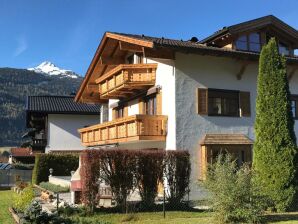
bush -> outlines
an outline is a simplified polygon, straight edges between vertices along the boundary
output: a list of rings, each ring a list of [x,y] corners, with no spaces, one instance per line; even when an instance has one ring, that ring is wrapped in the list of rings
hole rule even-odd
[[[56,193],[63,192],[69,192],[69,187],[65,187],[58,185],[53,184],[48,182],[42,182],[38,185],[41,187],[45,189]]]
[[[13,200],[13,208],[17,210],[16,211],[20,212],[24,212],[25,210],[30,204],[34,198],[35,196],[33,188],[30,184],[29,186],[24,188],[24,190],[20,193],[22,194],[15,194]]]
[[[12,168],[22,170],[33,170],[34,166],[34,164],[30,164],[16,163],[17,164],[12,164]]]
[[[159,183],[164,175],[168,185],[168,199],[170,203],[179,205],[188,190],[190,173],[190,168],[189,153],[185,151],[170,151],[166,152],[162,150],[137,150],[111,149],[103,150],[85,150],[81,155],[81,169],[80,169],[82,184],[82,197],[84,204],[88,206],[92,213],[95,206],[96,202],[100,197],[99,192],[99,180],[104,182],[111,187],[113,195],[117,203],[117,205],[121,207],[123,212],[127,208],[126,203],[127,198],[134,190],[138,188],[142,199],[142,210],[146,206],[148,209],[154,205],[154,200],[157,194],[157,188]]]
[[[71,171],[75,171],[78,168],[79,164],[79,156],[74,154],[56,155],[58,154],[38,154],[35,158],[35,165],[33,170],[32,179],[32,183],[37,185],[41,182],[46,181],[48,181],[49,171],[50,168],[54,169],[53,170],[53,175],[56,176],[70,176]]]
[[[165,164],[164,175],[166,180],[168,184],[167,191],[167,198],[170,204],[175,205],[179,205],[182,201],[184,197],[188,192],[189,188],[190,175],[191,169],[189,154],[187,151],[167,151],[165,158]]]
[[[136,155],[137,157],[136,151],[128,150],[104,150],[101,159],[101,174],[100,178],[104,180],[106,184],[110,186],[115,197],[115,200],[118,206],[122,207],[122,211],[126,211],[126,201],[128,196],[134,189],[135,185],[135,181],[134,177],[136,172]]]
[[[241,168],[237,167],[237,163],[230,158],[232,157],[228,154],[224,156],[220,154],[214,164],[209,166],[206,179],[203,184],[210,193],[211,195],[210,199],[212,210],[213,208],[216,221],[220,223],[242,223],[240,222],[256,223],[260,221],[266,203],[263,198],[258,195],[257,196],[258,190],[253,184],[252,179],[252,172],[248,165],[244,164]]]
[[[67,224],[71,224],[72,222],[71,220],[67,218],[61,217],[56,213],[54,213],[48,214],[47,212],[43,211],[41,206],[37,201],[33,201],[24,212],[24,224],[30,224],[34,223],[39,224],[60,224],[62,223]]]
[[[136,163],[136,181],[142,200],[143,207],[149,208],[154,206],[155,199],[157,195],[158,191],[158,184],[163,182],[163,178],[162,180],[163,174],[163,165],[164,151],[160,150],[155,151],[151,151],[139,151],[142,153],[138,153]]]

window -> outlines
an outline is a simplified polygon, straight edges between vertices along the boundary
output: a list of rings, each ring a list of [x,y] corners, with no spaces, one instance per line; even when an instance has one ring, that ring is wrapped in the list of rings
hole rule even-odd
[[[297,108],[298,104],[298,95],[292,95],[291,98],[291,106],[293,117],[294,119],[298,119],[298,112]]]
[[[290,53],[289,47],[286,45],[280,42],[279,43],[279,53],[283,55],[289,55]]]
[[[208,91],[208,115],[227,116],[239,116],[239,91],[219,90],[211,89],[209,90]]]
[[[127,57],[127,63],[130,64],[134,64],[134,55],[130,55],[132,56]]]
[[[261,48],[260,34],[258,33],[251,33],[247,35],[243,35],[238,38],[235,43],[236,45],[236,49],[239,50],[249,51],[260,52]]]
[[[232,90],[213,89],[199,88],[197,92],[197,111],[199,115],[217,116],[246,117],[250,117],[251,112],[250,109],[250,93],[248,92]]]
[[[150,115],[156,115],[157,113],[156,95],[155,95],[145,98],[144,102],[145,106],[145,114]]]

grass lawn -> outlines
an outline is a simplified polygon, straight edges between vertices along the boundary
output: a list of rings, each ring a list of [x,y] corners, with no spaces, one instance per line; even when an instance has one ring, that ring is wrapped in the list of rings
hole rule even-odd
[[[114,224],[120,223],[145,224],[204,224],[213,224],[214,222],[211,217],[211,213],[205,212],[175,212],[167,212],[164,220],[162,212],[150,213],[139,213],[124,215],[126,214],[97,214],[92,217],[81,217],[79,218],[87,223]],[[298,224],[298,212],[293,213],[271,214],[265,216],[267,223],[290,224]],[[77,217],[74,217],[75,221]],[[102,221],[101,223],[98,221]]]
[[[170,212],[166,212],[166,217],[164,220],[162,212],[149,213],[122,214],[116,214],[98,213],[91,217],[80,217],[72,216],[73,220],[79,218],[83,220],[87,223],[110,224],[126,223],[139,224],[201,224],[208,224],[214,223],[211,216],[211,213],[207,212],[189,212],[174,211]],[[0,191],[0,224],[13,224],[14,222],[7,208],[11,205],[13,192],[9,190]],[[298,224],[298,211],[293,213],[273,214],[266,215],[266,220],[268,223],[289,224]],[[101,223],[98,221],[103,221]]]
[[[91,217],[81,217],[82,220],[87,221],[86,223],[90,222],[95,223],[102,221],[102,224],[110,223],[113,224],[122,223],[145,224],[182,224],[180,223],[186,224],[209,223],[213,223],[209,213],[205,212],[182,212],[166,212],[166,217],[164,220],[162,212],[149,213],[144,213],[126,214],[128,215],[122,214],[96,214]]]
[[[12,218],[10,213],[9,213],[8,209],[12,202],[12,191],[8,190],[1,191],[0,189],[0,223],[3,224],[13,224],[14,222]]]

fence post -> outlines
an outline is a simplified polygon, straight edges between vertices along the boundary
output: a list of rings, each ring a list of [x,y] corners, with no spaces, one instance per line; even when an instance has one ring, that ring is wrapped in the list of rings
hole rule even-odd
[[[163,199],[163,216],[165,219],[165,184],[164,186]]]
[[[59,209],[58,211],[59,205],[59,193],[57,191],[57,212],[59,215]]]

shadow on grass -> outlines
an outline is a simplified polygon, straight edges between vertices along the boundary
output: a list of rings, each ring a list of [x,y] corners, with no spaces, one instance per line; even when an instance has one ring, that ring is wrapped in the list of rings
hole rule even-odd
[[[276,222],[287,221],[291,221],[298,220],[298,212],[290,212],[288,213],[283,213],[269,214],[265,215],[265,221],[268,222]]]

